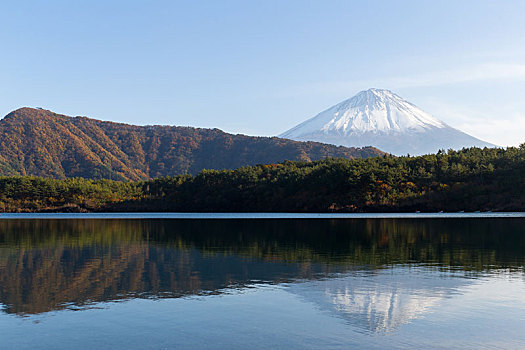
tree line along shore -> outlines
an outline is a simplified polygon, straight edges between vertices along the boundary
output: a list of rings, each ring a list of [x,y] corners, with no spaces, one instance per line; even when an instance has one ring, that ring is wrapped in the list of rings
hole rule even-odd
[[[525,211],[525,143],[518,147],[500,148],[468,148],[458,151],[441,151],[435,154],[414,157],[408,156],[398,157],[386,155],[364,159],[350,159],[331,158],[313,162],[295,161],[242,167],[234,170],[203,170],[195,175],[179,175],[140,181],[119,181],[77,178],[57,179],[26,176],[0,177],[0,212],[149,212],[157,211],[188,212],[366,212],[449,211]]]

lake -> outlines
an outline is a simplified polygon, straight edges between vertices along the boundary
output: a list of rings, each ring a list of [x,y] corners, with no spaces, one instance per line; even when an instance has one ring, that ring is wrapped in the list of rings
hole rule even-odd
[[[2,349],[241,349],[247,348],[322,349],[357,348],[361,349],[408,348],[525,349],[525,216],[519,213],[433,214],[161,214],[0,214],[0,344]]]

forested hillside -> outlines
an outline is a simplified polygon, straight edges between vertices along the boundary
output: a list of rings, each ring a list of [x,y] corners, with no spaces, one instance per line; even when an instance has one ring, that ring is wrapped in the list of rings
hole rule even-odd
[[[160,126],[137,126],[96,120],[83,117],[69,117],[41,109],[21,108],[9,114],[0,121],[0,175],[28,175],[57,178],[81,177],[94,179],[139,180],[190,173],[194,174],[203,169],[234,169],[242,166],[294,160],[314,161],[329,157],[356,158],[376,156],[384,153],[374,148],[347,148],[313,142],[300,142],[272,137],[255,137],[229,134],[217,129],[203,129],[188,127]],[[146,120],[154,121],[154,116],[145,116]]]
[[[195,176],[183,175],[136,182],[99,181],[79,179],[56,180],[30,177],[0,177],[0,211],[198,211],[309,212],[425,211],[525,211],[525,144],[518,148],[474,148],[415,157],[395,157],[389,156],[350,160],[344,159],[330,159],[313,162],[300,161],[244,167],[234,170],[204,170]]]

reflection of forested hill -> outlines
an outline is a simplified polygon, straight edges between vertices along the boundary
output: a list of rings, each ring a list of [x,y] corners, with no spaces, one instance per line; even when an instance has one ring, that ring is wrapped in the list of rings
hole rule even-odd
[[[504,267],[515,268],[524,266],[525,237],[523,229],[524,220],[387,220],[82,220],[0,220],[0,303],[5,305],[5,311],[12,313],[38,313],[63,308],[68,304],[81,305],[91,301],[115,300],[130,297],[173,297],[203,293],[216,293],[227,287],[250,284],[254,282],[275,283],[297,279],[311,279],[335,272],[382,269],[391,264],[436,264],[448,268],[475,270]]]

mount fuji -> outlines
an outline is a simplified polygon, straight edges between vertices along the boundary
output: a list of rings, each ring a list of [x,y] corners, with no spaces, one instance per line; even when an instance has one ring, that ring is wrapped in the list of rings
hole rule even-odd
[[[478,139],[450,126],[410,103],[391,91],[380,89],[369,89],[324,111],[312,118],[279,135],[279,137],[300,141],[316,141],[335,145],[364,147],[371,145],[387,152],[398,155],[412,154],[416,155],[434,153],[441,149],[459,149],[472,146],[483,147],[494,147],[496,146]]]

